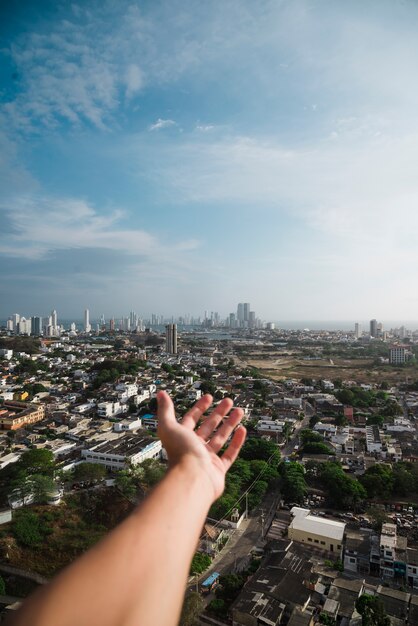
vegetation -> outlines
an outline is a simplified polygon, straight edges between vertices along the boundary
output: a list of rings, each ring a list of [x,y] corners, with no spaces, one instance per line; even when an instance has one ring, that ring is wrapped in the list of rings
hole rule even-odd
[[[211,507],[209,515],[216,519],[221,519],[231,512],[235,507],[242,511],[245,505],[245,500],[243,497],[238,505],[237,502],[245,492],[247,488],[251,486],[248,496],[248,506],[250,510],[259,506],[268,488],[279,476],[277,466],[279,455],[276,444],[268,440],[250,438],[243,447],[240,458],[235,462],[226,476],[226,484],[224,493]],[[246,446],[245,457],[242,453]],[[270,463],[265,460],[270,458]]]
[[[211,559],[209,555],[201,552],[196,552],[193,557],[190,569],[190,575],[200,574],[206,570],[211,564]]]
[[[102,362],[96,363],[92,366],[90,371],[97,374],[93,382],[93,389],[99,389],[103,383],[114,383],[123,375],[136,375],[140,370],[144,368],[146,364],[144,361],[136,359],[127,360],[115,360],[107,359]]]
[[[37,516],[34,512],[27,510],[18,510],[15,515],[12,527],[12,531],[15,538],[21,545],[33,548],[38,546],[42,542],[45,537],[51,533],[51,528],[45,524],[41,517]]]
[[[282,480],[281,489],[284,500],[288,502],[293,502],[301,504],[307,492],[307,485],[305,479],[305,472],[303,467],[300,463],[294,462],[290,462],[286,463],[282,463],[280,467]]]
[[[199,616],[202,612],[204,608],[204,604],[202,598],[198,592],[191,592],[186,595],[183,605],[182,610],[179,626],[197,626],[199,623]]]
[[[405,462],[397,462],[392,468],[388,465],[382,464],[377,464],[367,469],[363,476],[359,479],[366,490],[369,498],[387,499],[392,497],[399,496],[405,497],[413,493],[418,493],[418,468],[413,464]]]
[[[382,600],[376,596],[372,596],[364,593],[356,602],[356,608],[358,612],[362,617],[362,626],[390,626],[391,622],[390,619],[386,613]]]
[[[73,477],[76,482],[96,482],[102,480],[106,474],[106,469],[103,465],[96,463],[90,463],[84,462],[75,466],[73,473]]]

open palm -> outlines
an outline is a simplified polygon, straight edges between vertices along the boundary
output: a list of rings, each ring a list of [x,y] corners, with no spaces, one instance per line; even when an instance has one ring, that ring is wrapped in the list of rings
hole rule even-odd
[[[225,483],[225,474],[237,457],[246,437],[246,431],[244,427],[237,428],[243,416],[243,409],[236,408],[231,411],[234,402],[229,398],[223,399],[209,415],[203,418],[201,425],[196,429],[197,424],[212,404],[212,397],[208,395],[203,396],[185,415],[181,423],[176,420],[173,402],[166,392],[162,391],[157,394],[158,406],[158,434],[167,453],[170,465],[174,465],[183,461],[192,460],[196,462],[196,468],[203,471],[213,488],[213,500],[217,499],[223,492]],[[222,456],[217,455],[235,429],[232,439]],[[230,415],[223,421],[230,411]]]

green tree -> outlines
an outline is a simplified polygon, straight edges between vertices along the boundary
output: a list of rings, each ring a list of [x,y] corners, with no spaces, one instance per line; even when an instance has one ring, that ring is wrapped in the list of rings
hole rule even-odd
[[[227,574],[219,577],[219,585],[216,589],[215,594],[218,599],[222,599],[228,606],[232,603],[238,595],[245,583],[245,577],[237,574]]]
[[[19,511],[14,520],[12,527],[13,534],[18,542],[23,545],[29,547],[35,547],[40,544],[43,538],[41,532],[39,519],[36,514],[31,511],[23,510]]]
[[[286,462],[281,464],[282,486],[282,493],[285,501],[290,502],[302,503],[307,491],[307,485],[305,479],[303,466],[299,463],[295,462]]]
[[[362,617],[362,626],[390,626],[390,619],[386,613],[382,600],[376,596],[372,596],[364,593],[356,602],[356,609]]]
[[[44,504],[47,502],[49,493],[55,490],[55,484],[53,480],[50,476],[46,476],[41,474],[35,474],[30,477],[31,490],[33,494],[35,503]]]
[[[396,463],[393,467],[393,493],[403,496],[407,496],[411,493],[417,490],[415,483],[414,476],[412,472],[410,467],[405,463]]]
[[[207,607],[209,612],[219,618],[225,618],[227,615],[227,607],[224,600],[223,599],[216,598],[212,600],[211,600]]]
[[[335,507],[347,510],[355,510],[367,495],[366,491],[360,482],[346,474],[339,463],[330,462],[323,464],[320,470],[320,479],[327,489],[330,500]]]
[[[103,465],[96,463],[92,463],[84,462],[79,464],[74,467],[73,476],[75,481],[80,482],[88,481],[89,482],[95,482],[103,479],[106,474],[106,469]]]
[[[23,454],[20,459],[16,464],[19,469],[23,469],[29,474],[37,474],[52,475],[55,466],[53,453],[49,450],[43,449],[31,449]]]
[[[209,555],[205,553],[196,552],[193,557],[190,568],[190,575],[199,574],[203,572],[209,567],[211,563],[211,559]]]
[[[199,593],[195,592],[191,592],[186,595],[183,605],[179,626],[198,626],[199,622],[199,616],[202,612],[204,608],[203,600]]]
[[[382,498],[387,498],[392,494],[394,481],[392,469],[388,466],[383,464],[377,464],[365,470],[367,471],[360,477],[361,483],[366,490],[369,498],[373,498],[377,497]]]
[[[251,437],[245,442],[240,454],[241,458],[248,460],[259,459],[271,462],[272,464],[276,463],[277,464],[280,459],[280,453],[276,444],[272,441],[268,439],[262,439]],[[271,461],[269,457],[273,457]]]
[[[115,480],[115,483],[117,488],[127,499],[131,500],[135,498],[137,493],[137,487],[134,479],[128,470],[122,470],[117,473]]]

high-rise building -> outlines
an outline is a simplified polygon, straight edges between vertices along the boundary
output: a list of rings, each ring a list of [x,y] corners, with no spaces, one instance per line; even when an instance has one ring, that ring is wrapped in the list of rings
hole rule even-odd
[[[177,324],[167,324],[166,327],[166,352],[172,354],[177,354]]]
[[[87,333],[91,332],[91,327],[89,317],[89,309],[85,309],[84,314],[84,331]]]
[[[400,365],[400,364],[404,364],[406,361],[406,351],[405,347],[399,346],[392,346],[389,351],[389,360],[391,364]]]
[[[109,330],[112,332],[114,332],[115,328],[115,321],[113,317],[111,320],[110,318],[109,325]]]
[[[241,325],[244,320],[244,303],[239,303],[237,307],[237,320],[239,325]]]
[[[243,309],[244,321],[249,322],[250,318],[250,303],[244,303],[243,305]]]
[[[360,337],[361,332],[361,328],[359,323],[355,323],[355,327],[354,334],[357,339]]]
[[[376,319],[372,319],[371,321],[370,319],[370,336],[373,337],[377,337],[377,321]]]
[[[31,334],[35,336],[39,336],[42,335],[42,318],[40,317],[35,316],[31,317]]]
[[[13,324],[13,329],[16,333],[17,331],[17,324],[19,323],[20,319],[20,314],[14,313],[11,317]]]
[[[248,324],[250,328],[255,328],[256,324],[256,320],[255,313],[254,311],[249,311]]]
[[[52,326],[57,327],[57,311],[55,310],[54,309],[51,313],[51,322]]]
[[[12,332],[13,332],[14,328],[13,321],[10,317],[7,321],[6,327],[7,331]]]

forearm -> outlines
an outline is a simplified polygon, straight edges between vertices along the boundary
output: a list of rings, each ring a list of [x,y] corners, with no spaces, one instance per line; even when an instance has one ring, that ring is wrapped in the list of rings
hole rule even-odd
[[[93,622],[105,626],[175,626],[177,623],[190,561],[197,544],[200,532],[212,500],[212,494],[209,481],[193,459],[186,459],[169,471],[163,480],[135,512],[101,542],[58,576],[53,582],[37,594],[17,613],[13,625],[20,626],[30,624],[34,626],[90,626]]]

